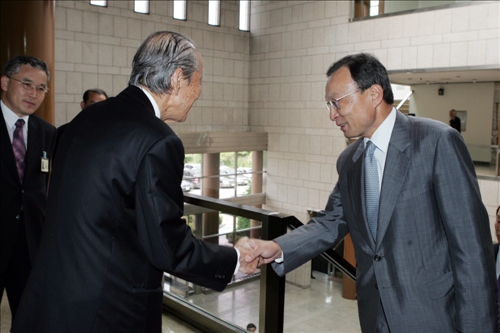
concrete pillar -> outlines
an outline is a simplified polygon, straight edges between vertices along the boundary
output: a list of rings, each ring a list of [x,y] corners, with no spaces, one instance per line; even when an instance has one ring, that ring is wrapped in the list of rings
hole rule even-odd
[[[252,172],[255,172],[252,174],[251,193],[254,194],[262,193],[263,187],[263,151],[252,151]],[[250,231],[250,238],[261,238],[261,230],[256,229]],[[252,227],[260,225],[260,221],[251,220],[250,226]],[[256,205],[257,208],[262,208],[262,205]]]
[[[218,176],[214,177],[202,178],[202,195],[213,198],[219,198],[219,190],[220,184],[218,174],[219,176],[220,154],[218,153],[208,153],[203,155],[202,172],[202,176]],[[218,234],[219,230],[219,212],[203,213],[203,235]],[[214,237],[216,238],[205,239],[205,241],[216,244],[219,244],[219,237]]]

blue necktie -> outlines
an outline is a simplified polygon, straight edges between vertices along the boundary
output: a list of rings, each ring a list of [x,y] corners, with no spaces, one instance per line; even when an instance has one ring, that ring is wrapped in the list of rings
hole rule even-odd
[[[365,156],[365,196],[366,214],[369,228],[374,239],[376,242],[377,226],[378,217],[379,199],[380,194],[379,191],[379,182],[377,165],[374,153],[376,146],[369,140],[366,145]]]

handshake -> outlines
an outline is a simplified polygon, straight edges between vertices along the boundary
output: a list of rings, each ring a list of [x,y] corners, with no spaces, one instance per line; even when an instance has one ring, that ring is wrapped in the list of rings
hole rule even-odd
[[[282,250],[278,243],[271,241],[266,241],[258,239],[243,237],[236,242],[235,247],[239,250],[240,254],[239,263],[240,263],[239,272],[246,274],[250,274],[255,272],[257,268],[264,264],[269,263],[282,256]]]

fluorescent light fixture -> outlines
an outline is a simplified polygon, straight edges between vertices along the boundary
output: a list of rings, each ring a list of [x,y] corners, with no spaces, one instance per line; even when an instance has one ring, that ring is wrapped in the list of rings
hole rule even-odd
[[[209,0],[208,15],[208,24],[214,26],[220,26],[220,0]]]
[[[149,12],[149,0],[134,0],[134,12],[145,14],[148,14]]]
[[[245,31],[249,31],[250,29],[250,0],[240,0],[239,19],[239,30]]]
[[[173,3],[173,18],[179,20],[186,20],[187,14],[186,16],[187,8],[187,0],[174,0]]]
[[[107,5],[107,0],[90,0],[90,4],[95,6],[99,6],[106,7]]]

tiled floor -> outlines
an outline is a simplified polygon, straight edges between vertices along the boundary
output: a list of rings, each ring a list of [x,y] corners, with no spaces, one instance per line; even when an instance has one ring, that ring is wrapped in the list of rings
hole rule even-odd
[[[287,283],[285,301],[285,332],[346,333],[361,333],[357,312],[357,302],[342,298],[342,285],[339,278],[331,277],[325,274],[314,271],[315,279],[312,279],[310,288],[303,288]],[[245,328],[247,323],[252,322],[258,326],[259,320],[258,315],[259,283],[257,279],[245,284],[228,288],[220,293],[201,294],[188,297],[190,301],[223,318]],[[163,333],[200,333],[200,331],[188,326],[171,316],[163,315]],[[4,294],[1,305],[1,332],[9,332],[10,324],[10,313],[7,300]]]
[[[341,279],[333,277],[314,271],[312,275],[316,278],[311,280],[310,288],[302,288],[289,283],[286,284],[285,305],[285,317],[284,332],[347,333],[357,333],[361,332],[359,324],[357,309],[357,301],[342,298],[342,288]],[[259,281],[255,280],[237,287],[230,287],[221,293],[201,294],[188,297],[188,300],[225,320],[244,328],[250,321],[258,326],[259,320]]]

